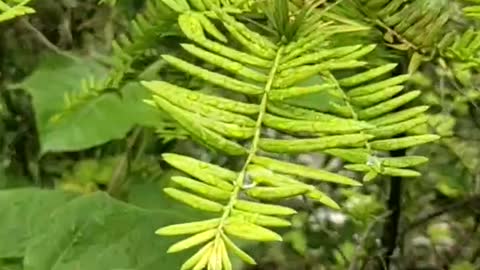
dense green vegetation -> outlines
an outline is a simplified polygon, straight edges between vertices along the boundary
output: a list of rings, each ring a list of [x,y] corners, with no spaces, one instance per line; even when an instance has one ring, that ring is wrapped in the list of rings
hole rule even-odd
[[[478,73],[480,62],[480,1],[440,0],[142,0],[104,1],[4,0],[0,2],[0,270],[31,270],[276,269],[403,269],[435,269],[480,270],[480,120]]]

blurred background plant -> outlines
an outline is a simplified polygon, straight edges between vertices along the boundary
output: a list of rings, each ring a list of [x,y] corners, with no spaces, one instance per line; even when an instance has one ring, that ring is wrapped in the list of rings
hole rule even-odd
[[[152,236],[153,232],[162,225],[193,219],[201,214],[173,202],[160,192],[171,175],[181,174],[162,162],[160,154],[167,151],[184,153],[215,164],[233,164],[238,161],[204,149],[189,140],[189,135],[166,115],[145,105],[142,101],[150,95],[137,81],[166,78],[181,86],[198,88],[206,92],[216,92],[213,88],[202,89],[202,81],[168,67],[158,56],[165,53],[187,57],[175,44],[183,39],[172,11],[160,0],[85,1],[70,0],[0,1],[0,190],[0,269],[59,270],[84,269],[177,269],[184,258],[163,254],[172,241]],[[422,178],[408,180],[378,181],[360,188],[329,189],[328,194],[342,202],[343,210],[335,211],[298,199],[286,202],[300,212],[292,219],[293,226],[283,232],[284,242],[272,245],[244,245],[259,264],[250,268],[237,261],[235,269],[348,269],[431,269],[480,270],[480,94],[479,89],[480,1],[444,0],[390,1],[415,5],[426,17],[423,27],[412,28],[413,22],[421,21],[419,15],[409,14],[410,27],[390,24],[393,19],[376,11],[388,1],[340,0],[323,2],[324,15],[331,19],[352,20],[357,24],[372,27],[371,35],[357,37],[379,43],[378,62],[393,58],[412,74],[411,84],[422,90],[421,103],[430,105],[428,123],[417,130],[427,130],[443,136],[440,142],[408,150],[429,157],[430,161],[421,168]],[[340,172],[343,165],[339,159],[320,154],[297,156],[299,162]],[[449,30],[438,43],[428,42],[429,34],[439,29]],[[392,211],[400,217],[392,220]],[[105,191],[109,197],[95,191]]]

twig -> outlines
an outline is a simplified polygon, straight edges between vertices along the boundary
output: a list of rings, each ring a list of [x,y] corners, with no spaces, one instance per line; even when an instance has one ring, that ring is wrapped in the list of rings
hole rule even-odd
[[[56,53],[57,54],[71,58],[73,57],[59,48],[54,44],[48,40],[48,39],[45,35],[29,22],[27,18],[22,18],[20,19],[19,20],[20,24],[32,33],[35,38],[47,48]]]
[[[477,194],[463,200],[447,206],[443,208],[426,215],[426,216],[420,218],[413,222],[401,233],[402,237],[406,235],[409,231],[430,221],[430,220],[450,212],[454,211],[478,204],[480,208],[480,194]]]
[[[141,134],[142,128],[138,127],[134,131],[130,138],[127,139],[127,143],[125,153],[123,157],[119,160],[114,170],[111,178],[108,185],[107,191],[111,196],[116,197],[118,190],[121,186],[124,179],[128,171],[130,156],[131,158],[133,147],[134,147],[139,136]]]
[[[397,246],[397,242],[399,234],[399,225],[401,213],[402,180],[402,177],[391,177],[390,182],[390,190],[389,197],[387,203],[387,208],[391,214],[385,223],[383,233],[381,240],[382,246],[385,250],[382,255],[383,256],[381,261],[383,261],[385,265],[387,270],[390,269],[391,256],[392,256]],[[405,150],[400,150],[396,152],[392,152],[392,156],[405,156]]]

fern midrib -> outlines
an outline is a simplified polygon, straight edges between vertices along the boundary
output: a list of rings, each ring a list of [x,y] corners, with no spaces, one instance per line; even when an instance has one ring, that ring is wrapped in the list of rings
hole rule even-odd
[[[255,128],[255,132],[250,149],[249,148],[249,153],[243,166],[237,177],[234,190],[233,191],[230,199],[221,218],[217,231],[216,238],[221,237],[223,228],[227,219],[230,216],[234,206],[243,187],[247,169],[258,150],[258,146],[261,136],[262,125],[263,121],[267,108],[268,96],[273,84],[274,79],[277,71],[284,48],[285,47],[280,47],[277,52],[272,68],[271,68],[267,82],[265,86],[260,105],[259,113],[256,122]]]
[[[330,72],[329,75],[331,79],[332,79],[336,86],[341,92],[342,97],[351,114],[353,119],[357,121],[360,121],[358,115],[353,107],[349,101],[349,98],[346,93],[335,78]],[[367,139],[364,144],[369,154],[371,155],[372,152],[370,143],[369,143]],[[365,134],[364,131],[360,131],[360,134]]]
[[[381,27],[393,35],[397,38],[402,42],[414,50],[418,52],[419,48],[408,40],[408,39],[405,38],[399,33],[390,27],[388,26],[379,19],[375,19],[377,20],[374,20],[374,23]]]
[[[403,43],[410,47],[411,48],[416,51],[419,51],[419,49],[416,45],[412,43],[407,39],[405,38],[399,33],[390,27],[385,24],[380,18],[377,18],[373,19],[369,19],[372,23],[377,25],[396,37],[397,38]],[[368,14],[368,13],[365,9],[360,3],[356,2],[359,9],[363,11],[364,14]]]

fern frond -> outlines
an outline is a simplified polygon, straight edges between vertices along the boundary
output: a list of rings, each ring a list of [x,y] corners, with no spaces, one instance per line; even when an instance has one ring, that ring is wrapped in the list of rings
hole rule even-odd
[[[9,1],[14,3],[9,4],[8,2],[0,1],[0,22],[6,21],[14,18],[17,17],[34,13],[35,11],[34,9],[27,6],[26,5],[32,0],[25,0],[21,1]]]
[[[157,54],[156,50],[158,42],[164,37],[174,33],[175,29],[171,29],[171,21],[168,14],[168,11],[161,0],[148,0],[146,4],[144,11],[140,14],[132,21],[128,31],[120,35],[112,44],[113,51],[112,52],[112,67],[111,71],[103,82],[97,87],[100,89],[117,88],[124,78],[127,73],[131,72],[131,65],[140,58],[145,56],[146,52]]]
[[[276,201],[302,195],[330,207],[338,209],[338,204],[316,187],[315,183],[324,182],[358,187],[361,183],[343,175],[282,160],[277,157],[277,153],[305,153],[324,151],[341,157],[344,152],[349,160],[349,153],[359,153],[351,169],[373,171],[379,174],[412,176],[417,175],[406,168],[425,162],[423,157],[377,158],[373,151],[406,148],[438,139],[435,135],[395,138],[394,136],[424,122],[424,118],[419,116],[424,110],[392,112],[419,96],[418,90],[399,95],[404,88],[400,85],[408,79],[407,75],[389,78],[385,75],[395,68],[394,63],[370,69],[362,58],[374,50],[376,46],[360,44],[344,47],[331,47],[328,41],[331,36],[340,33],[366,30],[362,27],[318,21],[319,31],[312,31],[301,24],[298,30],[306,33],[292,40],[279,40],[251,29],[223,10],[215,8],[214,15],[199,17],[196,12],[185,11],[178,16],[179,26],[192,43],[181,45],[188,53],[210,65],[199,65],[171,55],[162,55],[163,59],[175,68],[223,89],[248,96],[253,103],[240,102],[236,100],[202,93],[163,81],[143,81],[143,85],[152,91],[152,97],[148,102],[169,115],[200,144],[232,156],[241,156],[245,158],[242,169],[235,171],[189,157],[171,153],[162,155],[166,162],[187,175],[171,179],[177,186],[164,189],[168,195],[194,208],[219,214],[218,218],[166,227],[156,231],[161,235],[192,235],[170,247],[170,252],[177,252],[196,246],[203,246],[183,265],[182,269],[231,269],[228,252],[235,254],[248,263],[255,263],[252,258],[235,245],[231,237],[257,241],[281,241],[281,237],[269,228],[289,226],[289,221],[284,217],[296,213],[293,209],[275,205]],[[306,97],[313,94],[324,94],[332,98],[331,106],[322,112],[302,107],[295,103],[295,99]],[[267,138],[262,132],[266,127],[292,136],[287,139]],[[219,39],[215,31],[206,31],[212,25],[226,29],[225,40]],[[364,71],[352,76],[340,76],[340,71],[356,72],[359,68]],[[370,166],[371,159],[380,160],[380,169]]]
[[[149,58],[158,57],[160,53],[158,50],[158,44],[162,38],[171,35],[176,34],[179,30],[172,21],[176,19],[175,15],[169,14],[169,8],[181,14],[188,13],[188,16],[182,16],[182,18],[191,16],[195,17],[205,30],[219,41],[226,42],[226,38],[206,16],[215,16],[215,14],[205,9],[205,5],[211,8],[221,8],[229,12],[240,13],[241,9],[251,6],[250,1],[211,1],[204,2],[209,4],[205,4],[201,1],[151,0],[147,1],[143,12],[137,15],[135,19],[132,21],[128,30],[113,41],[112,46],[111,66],[109,73],[101,79],[92,80],[91,77],[85,80],[81,93],[72,96],[66,97],[66,105],[63,113],[70,111],[73,107],[80,106],[91,98],[99,95],[110,89],[118,89],[124,81],[126,76],[135,71],[132,67],[136,61],[138,61],[148,55]]]
[[[384,79],[397,65],[388,64],[337,80],[338,89],[344,94],[344,106],[350,110],[352,118],[356,120],[366,120],[368,124],[376,127],[365,131],[370,136],[362,147],[355,147],[355,149],[345,149],[339,148],[326,150],[325,152],[355,164],[346,165],[347,169],[354,171],[365,172],[364,182],[372,180],[378,175],[383,175],[409,177],[415,177],[421,175],[417,172],[401,168],[413,167],[428,161],[423,157],[412,157],[408,156],[391,158],[386,158],[388,151],[405,149],[438,140],[439,136],[431,134],[417,134],[413,136],[408,136],[408,132],[426,123],[429,118],[423,113],[429,108],[425,106],[419,106],[398,111],[397,109],[405,106],[421,94],[418,90],[401,93],[405,88],[402,84],[408,80],[409,75],[401,75]],[[405,137],[398,137],[400,135]]]
[[[384,31],[384,36],[387,46],[401,50],[407,50],[412,49],[419,52],[430,52],[435,49],[435,45],[443,36],[446,31],[445,26],[450,19],[449,1],[443,0],[358,0],[349,0],[339,4],[338,12],[352,16],[356,19],[364,17],[367,22],[377,26]],[[365,16],[359,16],[358,10],[362,12]],[[430,29],[426,35],[424,29]]]

